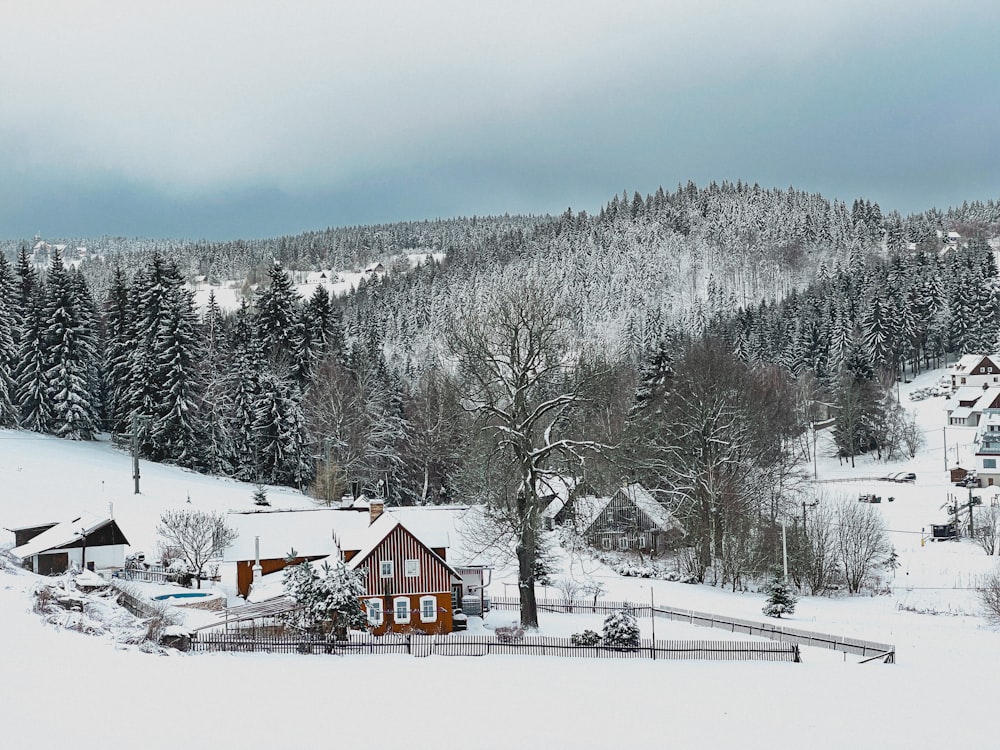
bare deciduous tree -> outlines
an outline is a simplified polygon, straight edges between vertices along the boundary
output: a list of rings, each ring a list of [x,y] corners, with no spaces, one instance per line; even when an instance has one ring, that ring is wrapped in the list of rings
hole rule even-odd
[[[225,517],[222,513],[193,510],[168,510],[162,514],[156,532],[164,539],[166,544],[177,549],[191,568],[200,589],[201,574],[209,560],[221,554],[237,537],[237,532],[226,524]]]
[[[838,552],[835,508],[832,504],[832,499],[821,494],[816,500],[815,505],[809,515],[803,514],[805,525],[805,542],[802,562],[805,580],[812,595],[822,594],[832,582],[837,570]]]
[[[985,507],[970,506],[969,511],[970,515],[975,512],[974,522],[971,536],[981,547],[987,555],[995,555],[997,551],[998,534],[1000,530],[1000,505],[992,504]],[[964,526],[968,529],[968,521]]]
[[[568,346],[565,318],[550,286],[510,276],[499,291],[455,318],[445,344],[457,360],[464,407],[475,415],[490,449],[481,490],[492,506],[488,516],[509,532],[516,550],[522,627],[538,627],[535,586],[541,504],[538,485],[544,471],[561,461],[580,470],[585,452],[602,449],[599,443],[569,437],[576,410],[584,400],[583,383],[577,370],[575,355]]]
[[[1000,569],[995,569],[984,577],[983,583],[979,590],[980,600],[983,607],[983,612],[986,619],[995,624],[1000,624]]]
[[[845,498],[840,500],[835,509],[835,514],[837,529],[837,555],[850,593],[857,593],[873,570],[887,559],[892,552],[882,517],[878,511],[870,505]]]

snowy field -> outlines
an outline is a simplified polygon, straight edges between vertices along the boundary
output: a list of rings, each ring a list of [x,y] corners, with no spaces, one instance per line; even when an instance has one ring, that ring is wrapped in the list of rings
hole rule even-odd
[[[606,748],[641,742],[650,747],[871,748],[991,747],[994,740],[992,668],[1000,651],[1000,632],[980,618],[974,584],[995,562],[972,543],[921,543],[921,531],[949,519],[940,506],[961,490],[950,485],[944,466],[972,459],[972,428],[950,428],[944,433],[944,399],[909,402],[908,390],[936,382],[940,370],[901,387],[902,405],[914,410],[928,441],[916,459],[887,464],[861,458],[854,469],[824,455],[824,436],[820,437],[819,480],[848,479],[824,486],[833,494],[876,493],[900,561],[890,595],[801,599],[789,626],[896,644],[897,664],[858,664],[857,657],[805,648],[802,663],[603,661],[546,657],[342,657],[226,654],[153,656],[101,639],[45,627],[32,612],[28,593],[37,579],[24,572],[0,572],[0,707],[4,747],[175,748],[181,745],[262,748],[311,746],[318,741],[361,748],[396,743],[409,748]],[[141,495],[134,495],[130,458],[105,443],[79,444],[21,432],[0,431],[0,528],[57,520],[82,509],[106,514],[109,503],[133,550],[155,551],[155,523],[162,509],[181,506],[220,510],[252,507],[252,486],[142,462]],[[629,599],[761,620],[762,594],[735,594],[710,587],[618,577],[606,570],[600,572],[609,599]],[[600,627],[601,617],[543,615],[541,631],[554,636]],[[657,621],[657,638],[724,639],[725,632]],[[307,507],[310,501],[291,490],[269,489],[273,507]],[[859,479],[904,471],[918,475],[913,485]],[[485,627],[509,623],[517,613],[493,611]],[[513,593],[510,579],[500,574],[491,594]],[[0,531],[0,544],[11,545],[14,535]]]

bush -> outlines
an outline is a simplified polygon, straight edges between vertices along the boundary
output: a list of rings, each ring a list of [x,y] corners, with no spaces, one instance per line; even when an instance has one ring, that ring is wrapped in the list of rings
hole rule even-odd
[[[575,646],[595,646],[600,645],[602,638],[597,632],[588,629],[580,633],[573,634],[571,637],[571,643]]]

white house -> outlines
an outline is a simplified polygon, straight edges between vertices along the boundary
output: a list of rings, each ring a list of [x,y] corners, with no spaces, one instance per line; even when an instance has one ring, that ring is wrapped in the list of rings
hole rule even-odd
[[[948,421],[948,425],[967,426],[978,426],[984,413],[989,410],[1000,410],[1000,387],[962,386],[950,398],[946,407]]]
[[[948,371],[953,392],[964,386],[976,386],[981,387],[1000,386],[1000,366],[996,363],[1000,362],[1000,355],[965,354]]]
[[[38,574],[47,575],[59,574],[73,567],[100,572],[124,567],[125,548],[129,543],[113,518],[96,516],[90,513],[84,513],[79,516],[59,523],[48,523],[14,529],[16,547],[11,550],[11,555],[25,567]]]
[[[1000,411],[991,410],[984,413],[980,422],[977,436],[976,469],[979,486],[992,486],[1000,484],[1000,468],[997,463],[1000,458]]]

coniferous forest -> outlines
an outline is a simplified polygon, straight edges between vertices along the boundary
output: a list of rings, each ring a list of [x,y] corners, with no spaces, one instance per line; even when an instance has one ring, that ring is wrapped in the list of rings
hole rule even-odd
[[[1000,204],[989,202],[904,217],[861,199],[849,205],[798,191],[715,183],[615,197],[595,215],[480,217],[334,229],[271,240],[209,242],[65,238],[92,250],[82,263],[69,264],[57,250],[38,265],[30,242],[5,243],[0,258],[0,425],[84,441],[106,432],[126,450],[136,440],[141,457],[253,482],[301,487],[322,503],[336,500],[354,485],[399,504],[487,501],[499,509],[522,507],[526,490],[539,503],[538,478],[553,472],[574,477],[583,492],[608,492],[625,481],[641,481],[683,520],[689,533],[691,571],[732,585],[773,565],[779,520],[795,514],[817,424],[830,420],[838,452],[848,462],[863,454],[888,459],[913,449],[919,439],[895,398],[894,383],[967,352],[994,351],[1000,320],[997,269],[989,240],[1000,235]],[[370,277],[353,293],[333,298],[322,288],[301,299],[292,280],[306,270],[355,270],[375,261],[387,264],[388,274]],[[242,305],[224,311],[213,297],[199,310],[188,283],[195,278],[244,281]],[[412,268],[397,259],[421,253],[429,260]],[[535,539],[520,540],[537,559]]]

